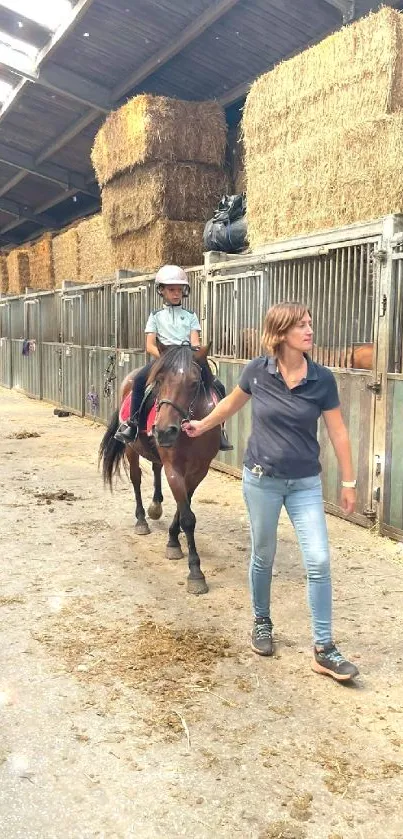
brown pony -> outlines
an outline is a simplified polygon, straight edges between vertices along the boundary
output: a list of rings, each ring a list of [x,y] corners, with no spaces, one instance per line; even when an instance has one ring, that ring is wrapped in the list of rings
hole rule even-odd
[[[182,423],[192,418],[201,420],[213,407],[211,392],[213,381],[207,362],[208,346],[195,351],[186,345],[169,347],[153,365],[148,382],[153,388],[150,400],[156,400],[156,417],[152,437],[141,431],[136,441],[126,446],[113,438],[119,424],[119,412],[115,412],[100,445],[100,453],[104,482],[112,486],[112,480],[125,454],[129,464],[130,478],[134,489],[136,501],[136,519],[135,532],[141,536],[150,533],[141,497],[141,471],[139,463],[140,455],[153,463],[154,489],[153,500],[148,510],[149,518],[159,519],[162,513],[161,471],[163,466],[171,490],[177,505],[176,513],[170,527],[166,554],[168,559],[181,559],[183,555],[178,537],[181,528],[187,538],[189,573],[187,580],[187,591],[197,595],[204,594],[209,590],[201,568],[194,537],[196,518],[191,508],[191,499],[197,487],[207,474],[211,462],[218,452],[220,443],[220,428],[216,427],[199,438],[190,438],[182,431]],[[122,401],[132,387],[136,371],[123,382],[121,394]]]

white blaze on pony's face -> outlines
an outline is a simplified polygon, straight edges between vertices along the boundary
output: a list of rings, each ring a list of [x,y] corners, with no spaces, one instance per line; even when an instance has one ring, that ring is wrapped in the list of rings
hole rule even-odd
[[[310,352],[313,344],[313,339],[312,318],[307,310],[300,321],[289,329],[288,330],[283,338],[283,344],[290,349],[297,350],[303,352]]]

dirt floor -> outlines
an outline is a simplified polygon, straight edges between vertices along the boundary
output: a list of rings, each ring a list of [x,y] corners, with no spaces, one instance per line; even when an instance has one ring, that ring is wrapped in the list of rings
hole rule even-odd
[[[247,584],[248,530],[239,481],[213,471],[196,493],[197,541],[210,592],[200,599],[186,593],[187,561],[170,562],[163,557],[173,504],[167,490],[163,519],[152,523],[152,535],[137,538],[133,531],[134,506],[129,481],[121,481],[113,495],[104,489],[97,471],[97,448],[104,429],[84,419],[54,417],[52,406],[0,389],[1,514],[0,799],[0,835],[6,839],[91,839],[154,839],[161,837],[284,839],[395,839],[403,837],[403,724],[402,643],[403,546],[329,516],[333,561],[336,639],[343,651],[359,664],[362,676],[353,687],[342,686],[310,671],[310,635],[303,572],[291,527],[282,519],[273,593],[273,613],[278,654],[272,659],[260,659],[248,648],[251,619]],[[144,464],[144,497],[151,499],[151,472]]]

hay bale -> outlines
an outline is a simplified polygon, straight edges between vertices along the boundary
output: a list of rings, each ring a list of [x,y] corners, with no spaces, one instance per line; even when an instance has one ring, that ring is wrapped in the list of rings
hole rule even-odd
[[[403,114],[394,114],[389,116],[336,132],[330,130],[273,151],[269,157],[260,156],[248,170],[248,231],[253,248],[276,239],[378,218],[386,214],[403,212]]]
[[[232,190],[235,195],[246,191],[246,178],[244,154],[244,144],[241,126],[237,126],[233,128],[228,131],[227,158],[231,174],[232,184]]]
[[[338,31],[318,44],[276,67],[256,80],[252,86],[246,101],[243,123],[247,161],[255,155],[265,154],[281,142],[289,142],[299,139],[304,132],[321,130],[330,124],[336,129],[361,121],[375,119],[397,111],[403,106],[403,15],[386,6],[378,12]]]
[[[224,161],[226,134],[226,127],[224,111],[218,103],[212,101],[206,102],[192,102],[170,99],[165,97],[143,94],[133,98],[118,110],[110,114],[96,135],[91,157],[98,181],[102,186],[121,173],[131,169],[137,165],[153,161],[196,162],[220,166]]]
[[[110,240],[107,236],[105,231],[101,214],[100,213],[82,221],[77,227],[78,241],[79,247],[80,283],[87,283],[98,282],[111,277],[114,275],[113,257]]]
[[[157,163],[149,165],[136,167],[133,171],[116,178],[102,189],[102,210],[106,233],[112,238],[142,229],[161,218],[184,221],[207,221],[212,214],[221,196],[228,191],[229,179],[224,169],[196,164]]]
[[[112,240],[112,245],[116,269],[136,269],[142,271],[152,271],[157,269],[165,263],[190,266],[202,263],[204,223],[180,221],[171,221],[163,219],[139,231]]]
[[[314,47],[280,65],[256,81],[247,98],[243,122],[247,178],[249,239],[252,248],[263,245],[271,240],[377,217],[401,209],[399,171],[401,118],[399,110],[403,107],[403,16],[388,7],[341,30]]]
[[[54,288],[54,273],[52,243],[52,234],[48,231],[36,242],[29,247],[30,273],[30,285],[32,289],[45,290]]]
[[[30,272],[29,253],[27,249],[21,248],[15,248],[7,255],[7,265],[9,284],[9,294],[16,294],[25,293],[25,288],[30,286]]]
[[[79,282],[80,281],[78,232],[74,226],[64,231],[55,237],[52,242],[55,283],[56,287],[61,288],[63,281]]]
[[[9,284],[7,263],[7,259],[5,254],[0,254],[0,294],[7,294]]]

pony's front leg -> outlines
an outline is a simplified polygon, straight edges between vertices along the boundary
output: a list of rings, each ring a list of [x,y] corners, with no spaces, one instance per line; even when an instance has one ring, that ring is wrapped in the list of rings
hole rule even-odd
[[[154,478],[154,489],[153,498],[148,510],[148,514],[151,519],[156,520],[160,519],[162,514],[162,504],[163,500],[161,480],[162,464],[158,463],[153,463],[152,466]]]
[[[142,501],[141,488],[141,471],[139,463],[139,456],[131,447],[127,447],[127,456],[129,461],[130,471],[130,477],[133,487],[135,495],[136,503],[135,518],[136,516],[135,532],[139,535],[147,535],[150,533],[150,529],[146,520],[145,512]]]
[[[187,591],[197,596],[208,592],[208,586],[200,566],[200,558],[196,548],[194,535],[196,523],[196,517],[191,508],[189,499],[179,505],[179,518],[180,526],[185,534],[187,541],[189,554],[188,558],[189,570],[189,574],[187,580]]]
[[[169,560],[177,560],[183,558],[183,554],[179,540],[180,525],[179,518],[180,515],[178,507],[169,529],[169,538],[166,550],[166,555]]]

